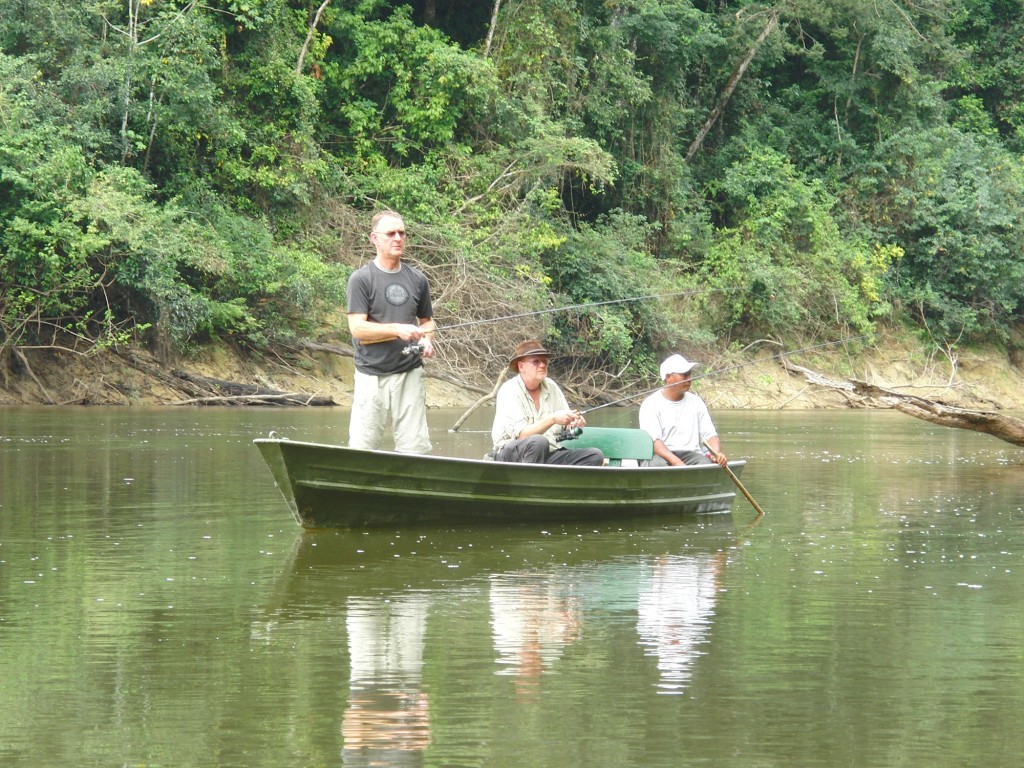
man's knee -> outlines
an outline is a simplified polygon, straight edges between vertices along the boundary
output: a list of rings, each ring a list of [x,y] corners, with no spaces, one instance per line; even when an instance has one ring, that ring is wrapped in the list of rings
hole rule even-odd
[[[546,437],[542,435],[534,435],[519,439],[505,445],[498,452],[496,457],[498,461],[527,463],[545,463],[550,449],[550,445]]]
[[[546,437],[542,435],[532,435],[526,439],[523,447],[524,461],[528,461],[532,463],[544,463],[551,451],[550,444]]]
[[[383,430],[380,424],[370,419],[362,418],[354,418],[350,420],[349,433],[349,447],[362,450],[378,450],[382,444]]]
[[[687,466],[694,466],[715,463],[703,453],[698,451],[686,451],[684,452],[677,453]]]

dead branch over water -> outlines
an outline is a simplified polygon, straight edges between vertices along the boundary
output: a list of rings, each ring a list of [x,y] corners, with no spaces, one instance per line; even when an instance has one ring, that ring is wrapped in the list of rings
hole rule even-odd
[[[813,386],[827,388],[842,393],[852,407],[895,409],[910,416],[941,426],[963,429],[985,433],[1017,446],[1024,446],[1024,420],[1003,413],[966,409],[946,404],[940,401],[903,393],[854,378],[839,380],[831,379],[815,371],[792,363],[781,357],[780,364],[790,374],[804,376],[806,381]]]

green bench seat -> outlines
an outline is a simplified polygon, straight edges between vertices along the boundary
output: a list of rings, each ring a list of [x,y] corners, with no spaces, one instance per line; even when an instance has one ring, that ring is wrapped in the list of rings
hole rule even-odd
[[[621,466],[623,460],[634,460],[638,462],[649,461],[654,455],[652,439],[648,433],[640,429],[584,427],[578,436],[561,442],[561,446],[569,450],[585,448],[598,448],[603,452],[610,466]]]

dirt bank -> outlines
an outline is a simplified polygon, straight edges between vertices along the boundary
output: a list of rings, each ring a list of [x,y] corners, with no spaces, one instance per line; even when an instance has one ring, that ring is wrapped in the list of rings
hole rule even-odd
[[[236,383],[265,393],[296,394],[346,407],[351,402],[353,360],[343,352],[307,349],[284,356],[252,358],[224,346],[207,348],[172,365],[162,366],[140,350],[124,356],[108,351],[87,357],[46,350],[26,356],[27,366],[15,358],[0,389],[0,405],[35,404],[76,405],[156,405],[243,404],[251,402],[235,390],[199,391],[182,382],[213,381]],[[961,350],[955,358],[926,354],[908,342],[888,338],[854,360],[837,353],[787,358],[830,379],[858,378],[880,386],[966,408],[1024,410],[1024,373],[997,348]],[[805,409],[850,407],[850,401],[841,393],[808,383],[804,376],[785,371],[775,349],[768,347],[756,357],[706,361],[694,388],[715,409]],[[428,406],[435,408],[466,408],[492,387],[492,382],[475,382],[468,388],[444,379],[428,378]],[[573,397],[572,383],[558,379]]]

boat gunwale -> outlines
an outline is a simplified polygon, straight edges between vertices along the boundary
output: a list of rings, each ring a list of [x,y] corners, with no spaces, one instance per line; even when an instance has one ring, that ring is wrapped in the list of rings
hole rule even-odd
[[[410,458],[419,461],[462,464],[477,466],[493,466],[514,471],[516,467],[525,470],[589,472],[627,471],[634,472],[643,469],[645,474],[653,472],[707,471],[714,468],[719,468],[717,464],[686,465],[682,466],[636,466],[626,465],[580,466],[541,464],[509,462],[499,462],[495,460],[425,454],[400,453],[386,450],[358,449],[343,445],[278,438],[257,438],[252,441],[256,444],[284,444],[307,448],[326,449],[332,451],[340,451],[357,454],[372,454],[381,456]],[[746,461],[741,459],[728,461],[729,468],[745,467]]]
[[[477,493],[461,493],[445,491],[415,490],[391,487],[380,494],[393,497],[426,498],[440,500],[488,502],[507,502],[507,497]],[[378,490],[379,486],[324,481],[298,480],[294,485],[314,491],[344,491],[371,492]],[[521,503],[537,507],[548,507],[555,508],[564,506],[566,498],[559,496],[531,496],[522,498]],[[640,500],[633,499],[629,503],[635,506],[647,506],[656,507],[679,502],[679,497],[667,496],[648,496]],[[706,502],[735,497],[735,490],[701,494],[685,494],[687,501]],[[621,499],[585,497],[587,506],[614,508],[624,506]]]

